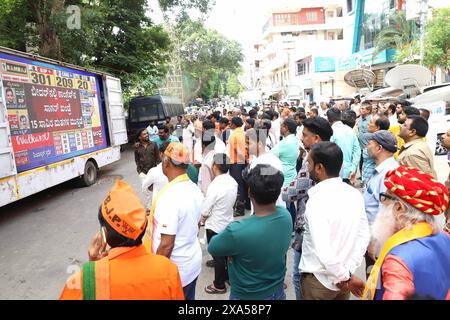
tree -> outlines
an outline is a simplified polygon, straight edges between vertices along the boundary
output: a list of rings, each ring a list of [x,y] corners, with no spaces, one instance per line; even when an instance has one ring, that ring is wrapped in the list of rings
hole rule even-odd
[[[212,7],[216,2],[209,0],[159,0],[160,7],[164,12],[171,11],[178,11],[180,14],[185,15],[189,9],[198,9],[201,13],[205,13],[209,12]]]
[[[138,91],[142,93],[151,93],[158,85],[165,73],[169,55],[172,48],[168,35],[161,26],[157,26],[146,16],[147,6],[145,0],[3,0],[0,3],[0,45],[5,46],[22,51],[26,51],[27,46],[36,47],[40,55],[87,67],[104,70],[120,78],[125,91]],[[210,0],[161,0],[164,9],[180,8],[200,6],[202,11],[209,8]],[[67,20],[69,16],[65,9],[69,5],[77,5],[81,10],[81,28],[72,30],[67,27]]]
[[[242,49],[239,42],[227,39],[216,31],[205,28],[201,22],[186,20],[181,23],[177,28],[181,43],[179,51],[183,65],[183,69],[196,84],[196,87],[189,91],[192,93],[187,96],[188,100],[197,96],[201,90],[203,94],[208,93],[210,97],[218,94],[221,83],[227,83],[223,76],[227,77],[230,74],[238,74],[241,70],[240,63],[243,59]],[[218,84],[211,86],[211,80]],[[210,88],[215,86],[217,88],[211,92]]]
[[[380,52],[387,49],[394,48],[400,51],[406,46],[410,44],[414,36],[414,22],[406,20],[405,13],[401,11],[397,11],[390,16],[389,17],[389,25],[381,30],[377,36],[375,40],[375,48],[374,55],[376,55]]]
[[[414,26],[414,22],[407,21],[403,13],[392,15],[391,26],[381,31],[376,40],[376,47],[375,54],[385,49],[394,48],[397,50],[396,61],[400,63],[418,63],[420,60],[420,44],[418,39],[419,34]],[[424,65],[430,68],[435,67],[440,67],[447,70],[450,66],[449,48],[450,46],[450,8],[442,8],[433,10],[433,16],[432,20],[428,22],[425,29],[424,46],[424,54],[423,61]]]
[[[450,48],[450,7],[438,9],[433,11],[433,19],[427,24],[424,45],[424,64],[430,67],[440,67],[444,69],[450,68],[450,56],[449,52]]]

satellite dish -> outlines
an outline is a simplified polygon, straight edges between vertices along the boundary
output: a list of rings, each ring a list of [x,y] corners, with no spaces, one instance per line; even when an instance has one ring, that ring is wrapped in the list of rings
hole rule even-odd
[[[356,69],[350,71],[346,73],[344,77],[344,81],[350,86],[356,88],[368,88],[372,89],[372,86],[375,82],[376,77],[374,73],[370,70],[366,69]]]
[[[385,77],[385,82],[391,86],[395,88],[402,89],[409,97],[413,97],[421,93],[421,88],[427,85],[431,80],[431,71],[424,67],[419,65],[409,64],[404,65],[400,65],[388,71]]]

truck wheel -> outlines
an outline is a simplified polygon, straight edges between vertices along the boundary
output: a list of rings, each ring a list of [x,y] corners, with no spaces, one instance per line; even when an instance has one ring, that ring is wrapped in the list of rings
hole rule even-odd
[[[97,169],[95,165],[92,161],[87,161],[85,165],[84,174],[82,177],[82,185],[85,186],[90,186],[94,184],[96,182],[97,178]]]

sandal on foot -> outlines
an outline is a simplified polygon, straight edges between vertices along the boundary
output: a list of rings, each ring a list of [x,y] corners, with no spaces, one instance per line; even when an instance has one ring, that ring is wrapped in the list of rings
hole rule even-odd
[[[211,294],[223,294],[227,292],[227,291],[226,287],[222,289],[217,288],[213,285],[212,284],[205,287],[205,292]]]

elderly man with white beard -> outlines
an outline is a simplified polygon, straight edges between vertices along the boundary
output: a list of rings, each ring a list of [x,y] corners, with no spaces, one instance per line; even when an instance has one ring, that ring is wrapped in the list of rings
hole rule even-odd
[[[388,300],[403,300],[411,297],[433,299],[450,300],[450,235],[442,231],[443,225],[437,217],[448,208],[448,190],[431,176],[411,167],[402,166],[387,173],[384,183],[388,192],[379,194],[383,207],[376,219],[372,230],[374,238],[383,246],[368,280],[363,295],[363,299]]]

